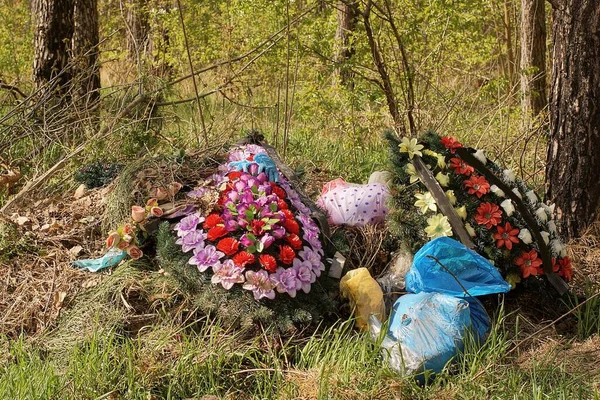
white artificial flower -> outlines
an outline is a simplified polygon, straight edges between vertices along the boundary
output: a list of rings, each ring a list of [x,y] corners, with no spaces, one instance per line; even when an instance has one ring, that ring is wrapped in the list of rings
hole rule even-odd
[[[501,203],[500,204],[506,213],[506,215],[510,217],[514,212],[515,210],[515,208],[510,199],[506,199]]]
[[[538,200],[537,196],[533,190],[530,190],[526,192],[526,196],[531,204],[533,205],[537,204]]]
[[[518,238],[525,244],[531,244],[532,242],[532,238],[531,234],[528,229],[524,228],[525,229],[521,229],[518,235]]]
[[[550,217],[552,217],[554,213],[555,208],[555,204],[553,202],[551,205],[547,205],[543,203],[542,202],[542,206]]]
[[[504,179],[507,183],[514,183],[515,179],[515,175],[513,171],[511,169],[507,169],[503,171],[503,175]]]
[[[522,196],[518,189],[519,188],[515,188],[512,190],[515,195],[520,199],[522,199]]]
[[[411,139],[404,136],[400,145],[399,145],[401,153],[408,153],[409,158],[412,160],[415,155],[422,157],[422,153],[421,150],[425,147],[420,144],[419,145],[416,138]]]
[[[544,208],[542,207],[541,207],[537,209],[535,213],[538,219],[543,223],[547,222],[548,218],[548,216]]]
[[[486,164],[487,162],[487,160],[484,154],[483,150],[477,150],[474,154],[473,153],[474,157],[478,159],[481,163]]]
[[[416,193],[415,196],[418,200],[413,204],[420,209],[423,214],[427,213],[430,210],[436,213],[437,207],[435,200],[429,191],[424,193],[424,194],[420,193]]]
[[[550,236],[548,232],[544,231],[541,231],[540,233],[543,239],[546,244],[547,245],[548,245],[550,241],[549,236]]]
[[[440,172],[438,172],[435,177],[435,178],[439,183],[442,187],[447,187],[449,184],[450,179],[448,174],[443,174]]]
[[[549,220],[548,223],[547,222],[549,232],[554,236],[558,235],[557,234],[557,229],[556,224],[554,220]]]
[[[498,186],[494,185],[493,184],[490,188],[490,191],[496,195],[496,196],[500,197],[504,197],[505,195],[505,194]]]
[[[567,256],[566,246],[565,248],[564,246],[562,250],[559,255],[559,256],[563,258]]]
[[[555,256],[559,256],[563,251],[565,247],[561,240],[557,239],[554,239],[550,241],[550,247],[552,251]]]
[[[471,237],[475,237],[476,235],[476,233],[472,226],[468,223],[466,225],[465,223],[465,228],[468,233]]]

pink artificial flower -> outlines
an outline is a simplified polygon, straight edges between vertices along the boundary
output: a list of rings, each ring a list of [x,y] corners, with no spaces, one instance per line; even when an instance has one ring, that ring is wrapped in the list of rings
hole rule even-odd
[[[135,222],[139,223],[143,221],[146,217],[146,212],[144,208],[139,206],[132,206],[131,217]]]
[[[213,266],[213,276],[211,277],[211,281],[214,285],[220,283],[224,289],[228,290],[232,288],[235,283],[243,283],[245,279],[243,275],[243,268],[235,265],[231,259],[227,259],[223,264]]]
[[[271,299],[271,300],[275,298],[275,291],[273,290],[275,286],[274,282],[270,279],[269,275],[265,270],[255,271],[246,271],[246,282],[243,286],[244,289],[253,291],[253,293],[255,300],[259,300],[264,297]]]

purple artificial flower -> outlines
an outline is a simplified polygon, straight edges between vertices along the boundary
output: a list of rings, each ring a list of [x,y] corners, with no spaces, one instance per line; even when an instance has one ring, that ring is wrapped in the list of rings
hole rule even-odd
[[[264,183],[268,183],[268,179],[267,175],[263,172],[259,173],[256,178],[257,179],[259,183],[264,184]],[[270,185],[269,186],[270,188]]]
[[[194,199],[200,199],[208,190],[207,188],[203,187],[199,188],[198,188],[187,193],[187,196]]]
[[[193,214],[181,219],[179,223],[175,225],[175,229],[177,232],[177,236],[181,237],[187,234],[188,232],[196,230],[198,224],[204,221],[204,217],[201,217],[197,214]]]
[[[276,239],[280,239],[284,237],[286,233],[286,231],[284,227],[280,225],[276,224],[272,226],[271,231],[272,236],[276,238]]]
[[[259,300],[264,297],[271,299],[271,300],[275,298],[275,293],[274,289],[275,285],[265,270],[255,271],[246,271],[246,282],[243,286],[244,289],[253,291],[253,293],[255,300]]]
[[[247,156],[259,154],[264,153],[266,153],[266,150],[262,147],[258,145],[252,144],[247,144],[249,145],[245,145],[244,149],[245,151],[248,155]]]
[[[305,261],[295,258],[293,261],[293,267],[296,271],[297,279],[301,286],[301,288],[305,293],[309,293],[311,288],[311,284],[315,282],[316,276],[312,270],[312,266],[309,262]]]
[[[267,233],[266,233],[260,238],[260,242],[263,244],[264,248],[265,249],[266,249],[272,245],[275,240],[275,238]]]
[[[258,170],[259,168],[257,163],[251,163],[248,167],[248,171],[251,175],[255,176],[258,174]]]
[[[243,283],[245,279],[244,278],[243,273],[244,269],[241,267],[235,265],[231,259],[227,259],[221,264],[213,267],[213,276],[211,277],[211,281],[214,285],[220,283],[224,289],[228,290],[232,288],[235,283]]]
[[[229,154],[228,161],[232,162],[236,161],[240,161],[244,160],[248,157],[244,151],[242,150],[234,150],[236,151],[231,151]]]
[[[247,248],[248,247],[254,244],[254,242],[248,238],[246,234],[243,234],[240,239],[240,244],[241,244]]]
[[[218,265],[220,265],[219,259],[226,254],[216,250],[215,246],[209,245],[203,248],[198,248],[194,250],[194,256],[189,260],[189,264],[196,265],[199,271],[202,272],[206,271],[209,267],[213,268]]]
[[[209,176],[208,180],[213,182],[214,186],[218,186],[222,183],[226,181],[227,179],[224,175],[220,174],[211,174],[213,175]]]
[[[311,265],[313,273],[318,277],[322,274],[320,273],[325,270],[325,266],[321,261],[321,256],[316,252],[312,250],[306,246],[304,246],[302,251],[298,252],[298,256],[303,259],[303,261],[309,262]]]
[[[313,249],[315,251],[322,255],[322,244],[320,240],[319,239],[319,235],[317,232],[309,230],[304,230],[303,235],[303,239],[309,243]]]
[[[247,187],[247,183],[246,182],[242,180],[238,180],[234,185],[234,189],[239,192],[243,192]]]
[[[275,274],[271,275],[272,280],[276,284],[276,288],[279,293],[288,293],[293,299],[296,295],[297,290],[301,289],[302,285],[300,281],[297,278],[296,270],[292,268],[285,269],[280,267],[277,270]]]
[[[180,237],[175,243],[182,246],[182,250],[184,253],[188,252],[197,248],[203,248],[205,244],[206,236],[205,232],[202,230],[195,230],[191,231],[187,231],[184,236]]]
[[[228,232],[232,232],[236,231],[239,227],[238,223],[235,220],[231,219],[230,219],[225,221],[225,228]]]
[[[232,190],[227,193],[227,198],[233,202],[236,202],[239,198],[239,194],[237,191],[233,190]]]
[[[315,222],[314,222],[312,218],[307,215],[303,214],[298,214],[300,215],[297,215],[298,220],[302,223],[304,231],[305,230],[309,230],[314,231],[317,233],[319,232],[319,229]]]

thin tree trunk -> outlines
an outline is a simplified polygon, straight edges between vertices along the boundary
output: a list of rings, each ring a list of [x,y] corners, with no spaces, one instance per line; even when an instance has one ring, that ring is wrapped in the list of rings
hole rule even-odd
[[[73,33],[73,0],[33,0],[33,12],[35,21],[34,44],[34,57],[33,76],[36,87],[40,88],[52,79],[56,78],[58,93],[66,93],[71,79],[71,73],[69,67],[70,56],[69,52]]]
[[[527,122],[532,117],[536,118],[547,105],[546,74],[546,36],[545,13],[545,4],[544,0],[521,0],[521,73],[522,109]]]
[[[598,177],[600,169],[600,0],[564,0],[559,2],[554,0],[553,24],[554,60],[552,74],[552,83],[550,107],[551,115],[550,119],[551,129],[547,159],[546,179],[548,184],[547,198],[556,203],[557,215],[560,222],[560,230],[569,237],[577,237],[592,223],[597,219],[600,200],[600,181]]]
[[[503,4],[504,8],[504,39],[506,44],[507,58],[507,78],[509,82],[511,90],[512,91],[514,81],[515,61],[514,51],[512,39],[512,24],[510,16],[510,0],[504,0]]]
[[[75,68],[74,75],[76,77],[77,93],[78,102],[85,106],[89,106],[99,100],[100,95],[99,91],[100,87],[100,73],[98,63],[98,54],[99,34],[98,17],[97,0],[75,0],[74,7],[74,29],[72,47]]]
[[[146,2],[145,0],[128,0],[127,17],[127,24],[128,30],[126,38],[128,53],[129,58],[136,63],[140,63],[146,56],[148,52],[150,26],[148,18],[148,12]]]
[[[335,53],[334,58],[336,66],[335,73],[341,83],[346,86],[352,86],[352,74],[351,70],[347,64],[355,52],[352,37],[356,28],[358,16],[358,2],[355,0],[339,0],[337,3],[337,11],[338,23],[335,38]]]

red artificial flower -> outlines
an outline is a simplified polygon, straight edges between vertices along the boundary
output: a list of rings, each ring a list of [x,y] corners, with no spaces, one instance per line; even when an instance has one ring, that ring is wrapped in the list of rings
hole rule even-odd
[[[486,194],[490,192],[490,186],[485,177],[481,176],[477,176],[473,175],[469,179],[464,181],[464,185],[468,190],[468,194],[472,195],[475,194],[479,198]]]
[[[272,190],[273,193],[277,195],[280,199],[285,199],[287,196],[285,190],[275,183],[273,182],[271,182]]]
[[[482,203],[477,209],[477,213],[475,217],[476,222],[481,225],[485,225],[487,229],[491,229],[491,227],[499,224],[501,220],[502,212],[499,207],[495,204],[491,203]]]
[[[282,211],[286,219],[294,219],[294,214],[288,209],[284,209],[280,211]]]
[[[521,269],[523,278],[527,278],[532,275],[536,276],[541,273],[542,269],[541,270],[542,260],[538,257],[538,253],[534,250],[527,252],[522,252],[520,256],[515,260],[515,264]]]
[[[243,268],[250,264],[253,264],[255,261],[255,256],[252,254],[245,251],[241,251],[231,258],[233,259],[232,260],[236,266],[239,266]]]
[[[275,258],[273,256],[266,254],[264,254],[259,257],[259,261],[262,267],[268,271],[272,273],[276,272],[277,267],[277,263]]]
[[[224,224],[224,222],[222,218],[218,214],[214,213],[212,213],[207,216],[203,226],[204,229],[210,229],[218,225],[220,225]]]
[[[123,233],[128,235],[132,235],[133,233],[133,228],[131,224],[127,223],[123,225]]]
[[[288,232],[297,235],[299,234],[300,230],[299,224],[297,222],[294,218],[286,218],[281,224]]]
[[[227,235],[229,233],[228,232],[225,227],[221,225],[217,225],[209,229],[207,233],[207,238],[209,241],[213,241],[213,242]]]
[[[457,139],[453,137],[442,137],[441,139],[441,143],[453,154],[454,154],[456,149],[458,148],[462,148],[463,147],[461,143],[457,141]]]
[[[511,250],[513,246],[513,242],[516,245],[519,241],[517,237],[519,233],[519,229],[513,228],[508,221],[503,228],[502,226],[497,226],[497,233],[493,235],[493,238],[497,240],[496,244],[498,248],[504,247],[509,250]]]
[[[234,238],[230,237],[226,237],[226,238],[220,240],[217,245],[216,248],[224,253],[228,256],[231,256],[237,252],[239,247],[239,242]]]
[[[558,271],[559,276],[563,277],[566,281],[570,281],[572,277],[573,274],[572,265],[569,257],[565,257],[558,260],[558,265],[559,263],[560,268]]]
[[[474,168],[466,163],[465,161],[457,157],[451,158],[449,167],[454,168],[456,174],[459,174],[467,176],[472,175],[470,174],[474,172]]]
[[[248,161],[254,161],[254,154],[252,154],[245,159]]]
[[[291,265],[296,255],[294,251],[291,247],[287,245],[282,245],[284,246],[280,246],[279,258],[282,263],[287,265]]]
[[[277,202],[277,205],[280,210],[287,210],[289,206],[285,200],[280,198]]]
[[[263,234],[263,228],[266,223],[264,222],[266,221],[258,220],[255,219],[251,221],[250,226],[252,232],[255,236],[259,236]]]
[[[228,173],[227,176],[231,182],[232,182],[240,178],[242,174],[242,171],[235,171]]]
[[[298,235],[293,233],[291,233],[285,237],[285,239],[290,245],[293,249],[298,250],[302,248],[302,241]]]

